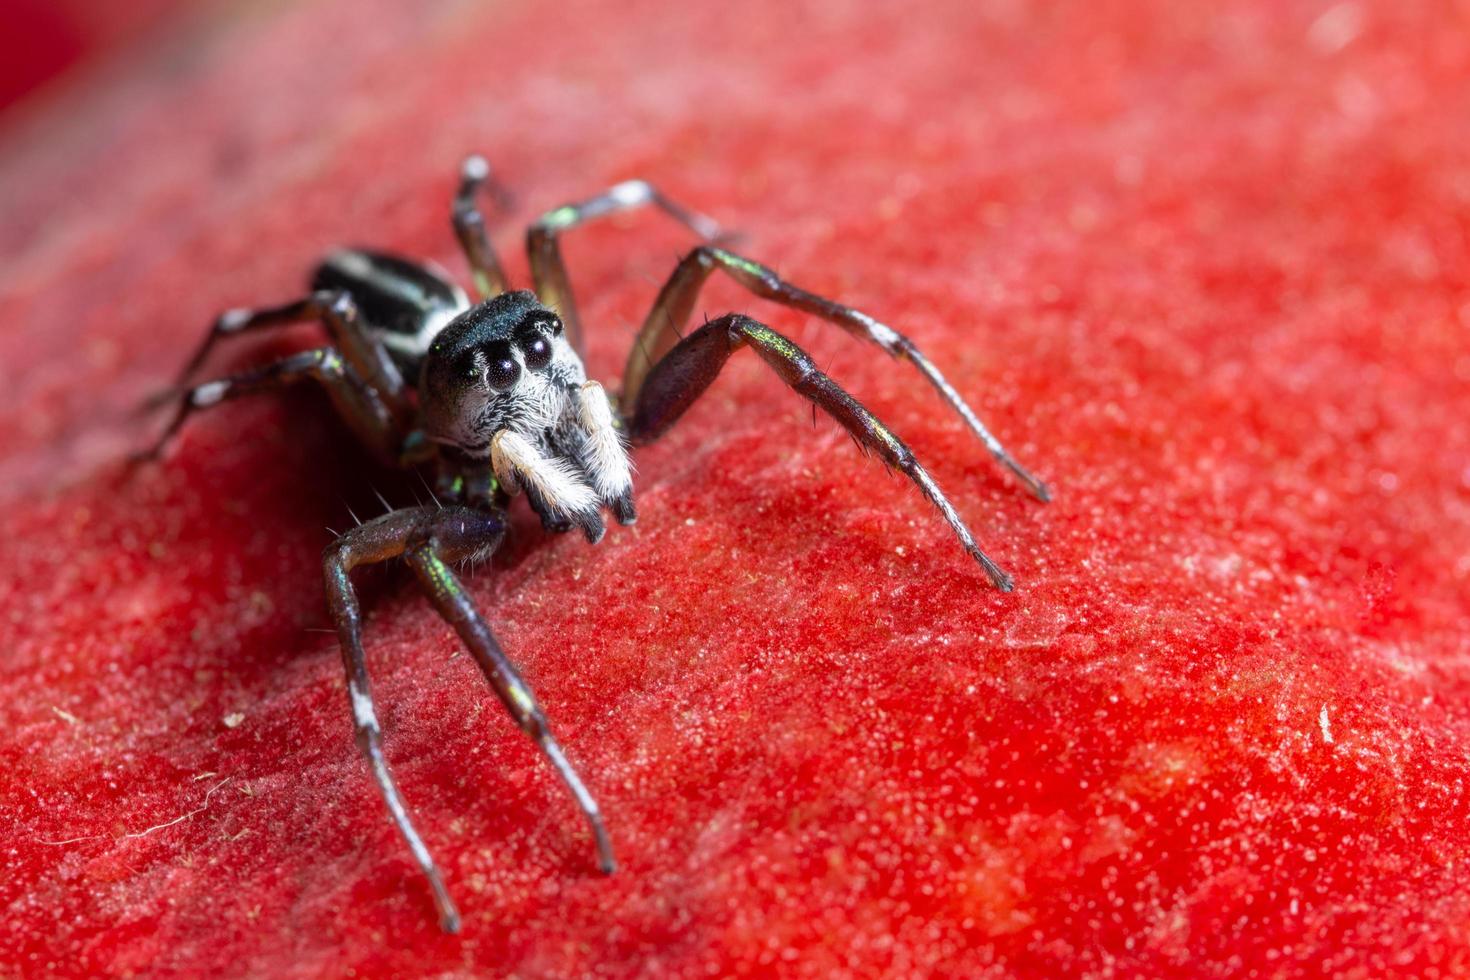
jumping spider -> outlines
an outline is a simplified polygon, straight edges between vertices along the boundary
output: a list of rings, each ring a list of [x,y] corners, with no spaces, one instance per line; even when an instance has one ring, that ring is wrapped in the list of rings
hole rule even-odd
[[[316,267],[308,297],[282,306],[225,311],[180,375],[178,413],[144,458],[156,458],[190,413],[237,397],[311,380],[321,385],[356,436],[384,463],[402,467],[435,464],[437,505],[392,510],[339,536],[324,552],[325,589],[343,655],[356,734],[390,813],[429,882],[444,930],[457,932],[460,919],[433,860],[414,827],[385,760],[366,668],[359,606],[349,573],[355,568],[400,557],[409,565],[441,617],[452,625],[515,722],[534,740],[570,791],[591,827],[603,872],[615,869],[611,845],[595,802],[552,735],[546,718],[451,567],[492,553],[505,536],[509,498],[523,492],[548,531],[581,529],[590,543],[602,539],[604,507],[625,526],[636,519],[626,446],[648,444],[666,432],[714,380],[732,353],[749,346],[791,389],[830,415],[863,447],[914,482],[998,589],[1011,590],[1011,579],[978,547],[968,527],[903,442],[829,377],[792,341],[745,315],[730,313],[681,336],[703,283],[718,269],[759,297],[805,311],[912,363],[999,461],[1039,499],[1048,500],[1048,489],[1014,460],[954,389],[908,338],[867,315],[790,285],[768,268],[716,245],[722,234],[713,220],[678,206],[642,180],[620,183],[597,197],[549,211],[530,227],[527,241],[534,291],[510,289],[489,241],[477,199],[482,188],[494,190],[484,158],[465,161],[453,206],[453,226],[482,299],[474,303],[441,269],[375,250],[339,250]],[[648,205],[662,210],[706,240],[682,259],[660,293],[631,348],[617,401],[585,376],[580,323],[557,235],[592,219]],[[185,388],[218,339],[311,319],[324,326],[331,343],[249,371]]]

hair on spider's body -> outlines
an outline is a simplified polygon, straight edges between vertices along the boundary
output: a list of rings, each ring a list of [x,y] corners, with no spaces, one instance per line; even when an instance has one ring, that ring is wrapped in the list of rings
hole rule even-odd
[[[192,412],[244,395],[310,380],[321,385],[357,438],[385,464],[435,467],[430,504],[390,511],[335,536],[323,555],[325,586],[347,673],[348,698],[358,741],[393,819],[429,883],[444,929],[456,932],[460,918],[430,854],[415,829],[385,758],[366,669],[361,613],[350,573],[358,567],[401,558],[410,568],[439,614],[453,627],[503,705],[551,763],[588,821],[603,871],[614,870],[611,844],[596,803],[551,733],[547,719],[452,569],[487,560],[506,536],[509,501],[521,494],[551,532],[578,528],[594,544],[605,534],[604,511],[626,525],[636,520],[628,447],[651,443],[669,429],[711,384],[733,352],[749,347],[795,392],[839,422],[860,449],[909,479],[937,509],[963,547],[998,588],[1009,591],[1012,581],[979,547],[964,521],[905,444],[785,337],[750,317],[729,313],[681,335],[705,280],[718,269],[759,297],[810,313],[910,364],[938,391],[997,460],[1042,501],[1049,491],[1003,448],[949,383],[908,338],[865,314],[802,290],[761,265],[711,243],[721,235],[713,220],[675,205],[644,181],[626,181],[587,201],[552,209],[530,227],[527,242],[534,290],[511,290],[489,242],[476,196],[490,175],[482,157],[465,162],[453,207],[453,226],[473,272],[477,302],[434,264],[365,249],[341,249],[327,256],[312,274],[310,294],[290,304],[222,313],[181,374],[185,386],[222,337],[307,320],[319,320],[331,343],[249,371],[185,388],[171,422],[145,457],[156,456]],[[586,373],[581,357],[581,326],[557,236],[588,220],[651,204],[707,239],[682,259],[659,294],[629,352],[617,404]]]

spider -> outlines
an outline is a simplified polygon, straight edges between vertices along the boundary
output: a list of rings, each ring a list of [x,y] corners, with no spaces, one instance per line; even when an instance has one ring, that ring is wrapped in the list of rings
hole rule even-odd
[[[190,414],[242,396],[312,381],[321,386],[356,437],[385,464],[406,468],[433,465],[436,505],[394,509],[337,537],[323,552],[326,597],[343,655],[354,733],[392,818],[428,882],[444,931],[458,932],[460,915],[411,818],[385,758],[365,661],[361,614],[350,572],[364,566],[402,558],[439,614],[453,627],[507,711],[544,754],[589,823],[602,872],[616,868],[611,843],[597,804],[551,732],[548,720],[453,570],[455,564],[487,558],[505,537],[510,499],[523,494],[548,532],[579,530],[594,544],[605,535],[604,510],[625,526],[636,520],[627,447],[646,445],[664,434],[712,383],[730,356],[744,347],[754,351],[788,387],[836,420],[860,446],[912,480],[996,587],[1009,592],[1013,581],[984,553],[946,496],[904,443],[826,374],[795,343],[749,316],[731,312],[682,334],[702,286],[717,269],[759,297],[809,313],[912,364],[951,406],[995,458],[1041,501],[1050,499],[1046,485],[1022,468],[910,339],[864,313],[798,288],[770,269],[720,246],[726,237],[714,220],[676,204],[643,180],[621,182],[600,195],[548,211],[528,228],[527,245],[534,290],[511,290],[487,235],[481,192],[504,195],[483,156],[471,156],[462,164],[451,220],[480,297],[476,303],[437,266],[380,251],[343,248],[316,267],[307,297],[283,305],[223,312],[170,389],[178,409],[155,443],[137,458],[157,458]],[[616,399],[587,377],[581,357],[582,326],[558,243],[559,234],[594,219],[647,205],[661,210],[704,239],[683,257],[660,292],[631,348]],[[303,321],[319,321],[331,343],[241,373],[190,385],[217,340]]]

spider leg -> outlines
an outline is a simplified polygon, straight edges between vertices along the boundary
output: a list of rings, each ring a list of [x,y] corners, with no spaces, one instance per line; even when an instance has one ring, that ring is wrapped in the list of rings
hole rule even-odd
[[[341,290],[320,290],[303,299],[281,305],[256,309],[239,308],[226,311],[217,318],[203,341],[179,375],[175,389],[186,386],[219,340],[248,332],[283,326],[315,319],[323,325],[331,341],[362,378],[370,380],[395,409],[406,408],[403,377],[381,342],[367,330],[350,295]]]
[[[650,205],[659,209],[707,240],[722,238],[725,234],[713,219],[671,201],[646,181],[630,180],[615,185],[599,195],[580,202],[561,206],[545,213],[528,229],[527,246],[534,289],[540,300],[554,308],[562,319],[567,337],[573,348],[580,354],[583,349],[582,328],[573,292],[559,246],[558,235],[591,220],[624,211]]]
[[[150,448],[135,455],[134,461],[158,458],[168,442],[193,413],[248,394],[281,389],[308,380],[322,384],[338,412],[362,443],[390,465],[398,461],[404,442],[401,426],[377,389],[363,382],[352,367],[335,348],[325,347],[299,353],[259,368],[193,386],[182,393],[177,410],[168,425]]]
[[[445,932],[457,932],[460,918],[432,858],[413,825],[384,756],[370,690],[361,635],[362,615],[350,578],[352,569],[401,557],[410,565],[439,614],[453,627],[475,659],[491,687],[518,725],[534,740],[572,794],[591,827],[603,872],[611,873],[615,867],[610,842],[595,801],[565,757],[531,691],[510,662],[451,569],[451,562],[483,557],[499,545],[505,530],[503,514],[454,506],[443,508],[419,507],[395,511],[356,527],[329,545],[324,555],[324,572],[329,606],[337,626],[348,680],[348,692],[359,746],[369,763],[392,818],[430,884]]]
[[[452,219],[454,230],[471,268],[476,289],[483,300],[507,290],[508,282],[487,234],[485,218],[477,199],[479,191],[483,188],[489,189],[502,207],[508,205],[508,195],[502,187],[492,179],[490,166],[483,156],[474,155],[465,159],[461,166],[460,182],[453,202]]]
[[[652,366],[676,345],[703,283],[718,268],[757,296],[812,314],[884,349],[889,355],[911,362],[979,438],[995,459],[1018,479],[1038,500],[1049,501],[1051,492],[1043,482],[1024,468],[989,430],[950,383],[909,338],[864,313],[806,291],[783,280],[773,270],[714,245],[700,245],[681,260],[655,302],[631,350],[625,370],[623,398],[628,405],[635,402]]]
[[[969,555],[979,563],[996,587],[1010,592],[1013,580],[981,550],[965,523],[907,446],[840,386],[820,370],[803,350],[773,329],[740,314],[729,314],[702,326],[677,343],[650,369],[630,409],[629,436],[634,445],[648,444],[668,430],[711,384],[732,353],[747,345],[793,390],[833,417],[864,448],[874,451],[885,464],[904,473],[938,509]]]

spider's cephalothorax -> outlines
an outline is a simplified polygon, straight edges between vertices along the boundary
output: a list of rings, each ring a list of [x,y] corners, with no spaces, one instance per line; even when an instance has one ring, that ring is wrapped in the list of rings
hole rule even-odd
[[[353,568],[399,558],[411,568],[440,615],[452,625],[515,722],[535,741],[574,796],[590,825],[603,871],[613,871],[612,848],[596,804],[552,735],[546,718],[456,576],[454,563],[485,557],[499,545],[506,531],[505,508],[513,496],[524,495],[550,531],[580,528],[592,543],[604,536],[604,510],[626,525],[635,519],[627,446],[649,443],[664,433],[708,387],[732,353],[750,347],[789,388],[838,421],[860,446],[912,480],[997,587],[1009,591],[1012,580],[981,551],[963,520],[906,445],[785,337],[749,317],[730,313],[682,335],[704,281],[717,269],[762,298],[805,311],[914,365],[998,460],[1040,500],[1049,499],[1046,487],[1011,457],[955,390],[908,338],[867,315],[793,286],[768,268],[713,244],[722,236],[714,221],[675,205],[643,181],[627,181],[596,197],[549,211],[529,230],[528,247],[534,291],[510,291],[490,244],[476,197],[490,172],[482,157],[471,157],[464,166],[453,210],[453,226],[470,264],[481,300],[477,304],[434,265],[358,248],[334,252],[316,269],[308,297],[281,306],[224,312],[182,373],[186,385],[218,338],[313,318],[323,325],[331,343],[243,373],[185,388],[170,426],[144,457],[156,456],[191,412],[236,397],[309,379],[321,384],[358,438],[384,463],[436,467],[436,504],[396,509],[354,528],[327,546],[323,561],[328,604],[337,628],[357,738],[392,817],[429,882],[445,930],[458,930],[459,914],[410,818],[385,759],[366,669],[359,605],[350,577]],[[660,208],[707,239],[682,259],[656,300],[628,355],[617,409],[582,366],[580,321],[557,240],[559,233],[598,216],[646,205]]]
[[[575,523],[594,544],[603,536],[601,509],[608,506],[623,524],[634,520],[630,466],[602,386],[587,381],[581,359],[568,341],[561,319],[528,291],[504,292],[462,313],[432,339],[423,361],[420,385],[423,433],[428,440],[450,449],[463,461],[489,462],[493,473],[508,491],[522,490],[547,527],[561,531]]]

